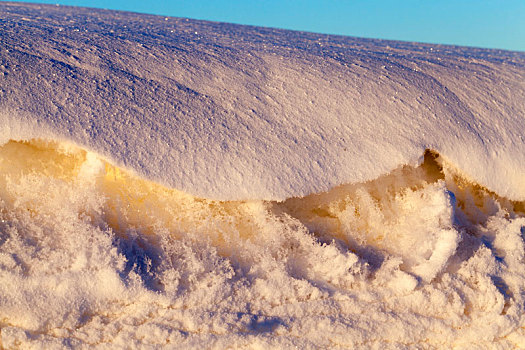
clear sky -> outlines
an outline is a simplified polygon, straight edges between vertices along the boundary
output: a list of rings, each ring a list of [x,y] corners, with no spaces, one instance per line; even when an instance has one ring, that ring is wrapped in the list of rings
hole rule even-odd
[[[33,0],[33,2],[116,9],[138,12],[245,24],[365,37],[461,45],[525,51],[525,0],[345,0],[202,0],[146,0]]]

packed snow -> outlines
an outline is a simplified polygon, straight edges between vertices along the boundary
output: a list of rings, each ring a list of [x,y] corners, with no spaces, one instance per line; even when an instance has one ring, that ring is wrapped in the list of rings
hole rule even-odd
[[[354,349],[485,348],[525,348],[525,53],[363,39],[101,10],[1,2],[0,14],[0,347],[7,348],[219,348],[350,348]]]

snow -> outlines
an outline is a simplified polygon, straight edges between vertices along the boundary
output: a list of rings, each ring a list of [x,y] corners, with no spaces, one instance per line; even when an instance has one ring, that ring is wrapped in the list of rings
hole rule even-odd
[[[74,8],[19,5],[2,4],[4,21],[0,56],[3,78],[0,106],[3,139],[28,139],[37,136],[70,141],[100,154],[113,163],[133,171],[140,175],[196,196],[224,200],[253,199],[279,200],[328,190],[336,185],[372,180],[404,164],[415,165],[427,148],[435,150],[477,182],[506,197],[518,200],[525,200],[525,169],[524,134],[525,88],[524,57],[522,53],[369,40],[189,20]]]
[[[99,10],[1,2],[0,14],[0,347],[7,348],[294,348],[520,348],[525,344],[525,122],[525,54],[516,52],[362,39]]]

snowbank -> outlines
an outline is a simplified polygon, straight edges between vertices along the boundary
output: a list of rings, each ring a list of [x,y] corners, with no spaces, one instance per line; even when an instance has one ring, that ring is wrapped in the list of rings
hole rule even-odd
[[[2,80],[0,99],[1,140],[40,138],[68,140],[102,155],[113,163],[160,183],[200,197],[225,200],[248,199],[280,200],[328,190],[337,185],[372,180],[402,165],[416,165],[426,149],[434,149],[476,181],[507,198],[525,200],[525,122],[525,57],[523,53],[361,39],[117,12],[74,8],[3,3],[0,8],[3,18],[0,55]]]
[[[50,348],[94,346],[105,348],[153,347],[194,348],[211,347],[312,348],[340,346],[344,348],[465,348],[495,346],[512,348],[525,343],[525,285],[524,260],[525,202],[512,202],[462,178],[436,154],[427,153],[420,167],[402,167],[371,182],[340,186],[326,193],[283,201],[221,201],[199,198],[139,178],[102,160],[99,156],[67,144],[12,141],[0,148],[0,290],[1,344],[8,349],[16,346]]]
[[[525,122],[525,57],[523,53],[359,39],[99,10],[7,3],[0,4],[0,348],[264,348],[394,348],[517,348],[525,344]]]

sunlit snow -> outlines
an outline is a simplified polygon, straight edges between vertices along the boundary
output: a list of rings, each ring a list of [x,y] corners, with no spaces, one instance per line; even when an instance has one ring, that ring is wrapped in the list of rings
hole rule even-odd
[[[0,14],[0,347],[7,348],[257,348],[407,348],[521,348],[525,343],[525,53],[362,39],[109,11],[1,2]]]

